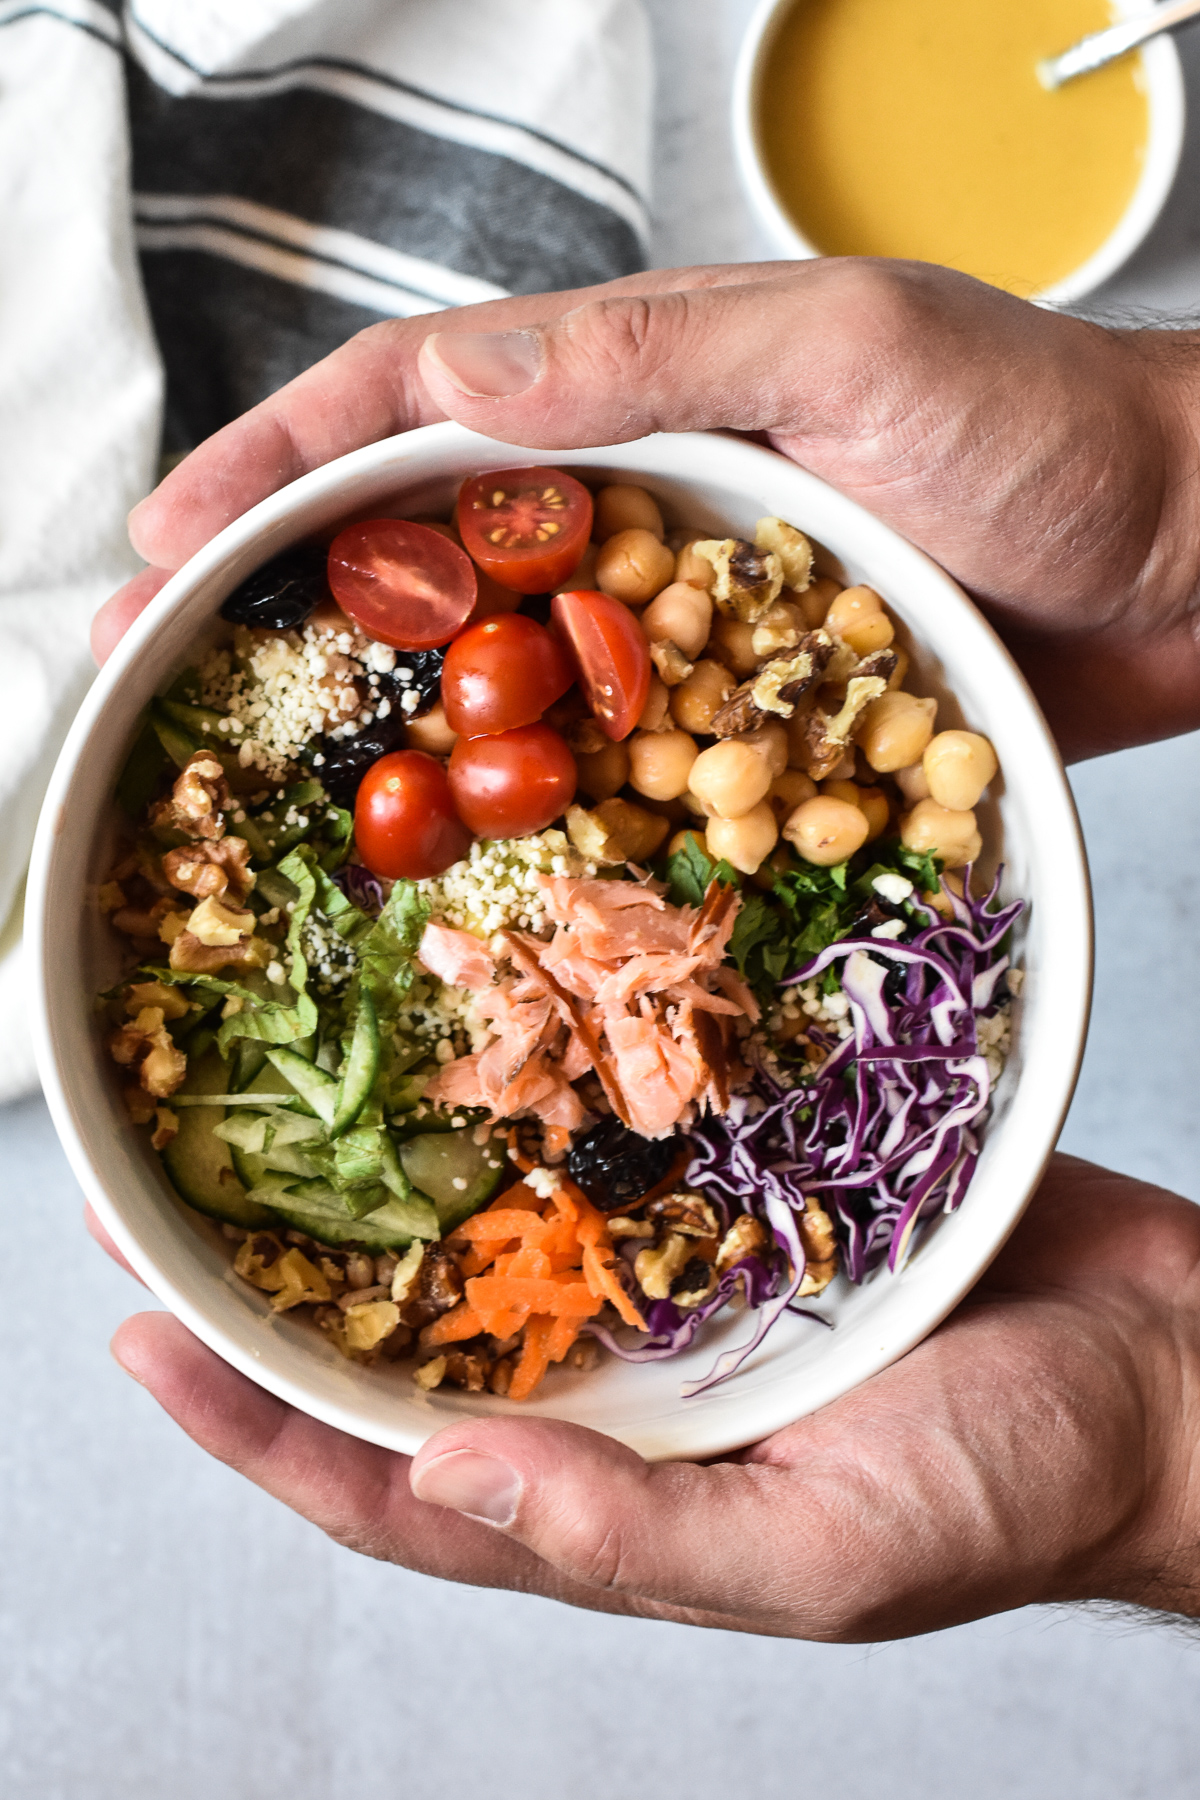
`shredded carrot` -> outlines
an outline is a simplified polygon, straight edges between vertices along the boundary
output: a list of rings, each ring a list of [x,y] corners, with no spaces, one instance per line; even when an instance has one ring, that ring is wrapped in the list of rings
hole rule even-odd
[[[556,1319],[548,1340],[548,1357],[551,1362],[561,1362],[578,1338],[582,1320],[568,1316],[562,1316]]]
[[[550,1360],[550,1343],[556,1322],[552,1317],[535,1315],[529,1319],[520,1356],[508,1390],[510,1398],[520,1400],[528,1397],[544,1376]]]
[[[425,1328],[422,1341],[431,1345],[439,1345],[461,1341],[479,1335],[484,1329],[483,1322],[465,1300],[449,1312],[442,1315]]]

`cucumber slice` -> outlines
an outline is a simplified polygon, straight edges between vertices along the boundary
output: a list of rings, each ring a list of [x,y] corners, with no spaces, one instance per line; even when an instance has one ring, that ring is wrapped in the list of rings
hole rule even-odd
[[[247,1190],[257,1189],[271,1174],[285,1175],[291,1180],[315,1177],[320,1172],[304,1150],[305,1143],[323,1141],[325,1133],[319,1120],[296,1113],[275,1113],[270,1119],[271,1140],[268,1150],[261,1149],[268,1126],[268,1116],[248,1108],[235,1109],[221,1129],[230,1144],[234,1169]],[[268,1063],[257,1074],[246,1091],[246,1097],[269,1096],[279,1090],[280,1073]]]
[[[336,1111],[339,1083],[335,1078],[299,1054],[289,1046],[271,1046],[267,1053],[269,1062],[310,1106],[327,1127],[331,1125]]]
[[[272,1222],[272,1215],[265,1207],[247,1198],[246,1190],[235,1168],[230,1147],[213,1134],[213,1127],[224,1121],[224,1106],[189,1106],[178,1111],[179,1131],[162,1152],[162,1160],[172,1184],[185,1202],[210,1217],[252,1230]],[[184,1091],[192,1095],[221,1094],[228,1090],[228,1068],[216,1052],[212,1050],[189,1068]]]
[[[472,1127],[455,1131],[423,1134],[409,1139],[399,1147],[399,1160],[414,1187],[430,1197],[436,1206],[441,1235],[447,1235],[462,1221],[477,1211],[496,1192],[507,1166],[503,1139],[493,1135],[482,1145],[476,1145]]]
[[[260,1190],[276,1216],[289,1225],[330,1246],[348,1243],[359,1244],[372,1251],[404,1249],[416,1239],[431,1241],[439,1236],[439,1221],[432,1202],[414,1193],[407,1202],[391,1199],[365,1217],[355,1220],[346,1215],[335,1192],[321,1183],[288,1183],[288,1177],[268,1177]]]
[[[352,1126],[362,1113],[376,1080],[380,1059],[380,1038],[376,1010],[370,994],[364,985],[360,990],[358,1011],[352,1040],[345,1067],[338,1086],[336,1108],[330,1128],[331,1138],[338,1138]]]

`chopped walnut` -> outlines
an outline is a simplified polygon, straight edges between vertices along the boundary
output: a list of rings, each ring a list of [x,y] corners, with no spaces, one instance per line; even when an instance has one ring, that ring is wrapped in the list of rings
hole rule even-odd
[[[463,1277],[459,1264],[451,1253],[431,1244],[425,1249],[414,1281],[408,1289],[400,1310],[400,1317],[403,1323],[418,1330],[457,1305],[463,1296]]]
[[[471,1392],[481,1392],[487,1384],[492,1365],[487,1357],[477,1350],[466,1350],[459,1348],[447,1352],[443,1380]]]
[[[661,680],[667,688],[679,686],[693,674],[694,665],[672,640],[661,640],[650,644],[650,657]]]
[[[568,808],[566,817],[568,836],[575,847],[589,860],[604,865],[616,865],[631,861],[640,865],[656,853],[669,831],[669,820],[615,796],[589,811],[575,804]]]
[[[655,1234],[655,1225],[648,1220],[622,1216],[616,1216],[607,1218],[607,1227],[610,1237],[614,1240],[638,1238],[653,1238]]]
[[[390,1299],[375,1298],[358,1302],[344,1309],[343,1330],[346,1346],[351,1351],[362,1353],[371,1351],[396,1329],[400,1322],[399,1308]]]
[[[722,1273],[749,1255],[762,1255],[767,1246],[767,1232],[760,1220],[750,1214],[742,1214],[735,1221],[721,1242],[716,1261],[717,1270]]]
[[[189,760],[176,780],[170,798],[157,803],[150,811],[151,827],[181,831],[190,838],[219,839],[225,834],[224,814],[230,803],[229,787],[221,765],[209,751],[198,751]]]
[[[758,548],[775,553],[781,561],[784,584],[794,592],[804,592],[812,583],[813,553],[811,543],[799,530],[776,517],[765,517],[756,522],[755,543]]]
[[[167,1098],[177,1090],[184,1078],[187,1066],[186,1057],[175,1045],[165,1027],[163,1009],[156,1007],[143,1007],[130,1022],[122,1026],[109,1037],[108,1046],[111,1055],[118,1065],[136,1071],[141,1088],[148,1094],[160,1099]]]
[[[156,1128],[151,1138],[152,1147],[159,1152],[163,1151],[170,1142],[178,1135],[179,1123],[177,1114],[165,1106],[155,1107],[154,1115]]]
[[[174,970],[191,973],[213,973],[225,968],[266,968],[276,954],[275,948],[267,939],[252,935],[254,914],[226,914],[230,918],[247,920],[251,931],[237,933],[231,942],[204,942],[191,927],[192,921],[207,907],[220,907],[220,903],[210,899],[201,903],[171,943],[169,965]],[[206,937],[232,936],[232,928],[218,924],[210,918],[202,923]]]
[[[216,840],[199,840],[192,846],[169,851],[162,859],[163,870],[171,885],[201,901],[211,896],[220,898],[230,891],[236,900],[244,900],[255,884],[256,876],[249,867],[250,847],[244,839],[233,835]]]
[[[126,1012],[135,1016],[143,1007],[159,1008],[166,1020],[176,1020],[185,1016],[190,1009],[190,1004],[185,995],[178,989],[158,980],[130,984],[125,994],[124,1003]]]
[[[611,742],[594,718],[590,717],[575,721],[565,735],[568,746],[575,755],[594,755],[607,748]]]
[[[657,1226],[665,1226],[673,1231],[692,1238],[717,1237],[719,1226],[711,1204],[700,1194],[692,1191],[680,1190],[652,1200],[645,1208],[647,1218]]]
[[[797,702],[823,677],[834,651],[833,640],[822,630],[804,634],[791,655],[773,659],[738,687],[713,718],[712,731],[719,737],[734,736],[761,726],[771,718],[788,719],[794,714]]]
[[[643,1291],[651,1299],[664,1299],[669,1298],[672,1284],[692,1258],[694,1246],[690,1238],[680,1233],[668,1232],[662,1242],[654,1247],[640,1250],[634,1264],[635,1276]]]
[[[391,1299],[401,1306],[408,1298],[418,1277],[424,1253],[424,1244],[415,1241],[409,1248],[402,1259],[398,1262],[393,1273],[391,1283]]]
[[[670,1287],[670,1300],[682,1310],[692,1310],[708,1299],[717,1285],[718,1275],[714,1265],[699,1256],[693,1256],[686,1264],[682,1273]]]
[[[700,540],[691,545],[692,553],[713,565],[714,575],[709,591],[719,611],[726,616],[750,624],[756,623],[778,598],[784,579],[783,565],[777,553],[761,549],[743,540],[730,538],[725,540]]]
[[[806,1201],[805,1211],[799,1221],[799,1230],[806,1257],[805,1273],[798,1292],[798,1297],[808,1297],[822,1292],[837,1272],[839,1255],[837,1241],[832,1219],[810,1196]]]
[[[413,1381],[426,1392],[436,1389],[445,1377],[448,1359],[447,1355],[443,1354],[417,1368],[413,1373]]]
[[[329,1284],[322,1272],[296,1246],[285,1250],[278,1237],[271,1233],[256,1233],[242,1244],[234,1263],[235,1272],[250,1284],[271,1295],[271,1310],[283,1311],[305,1302],[328,1301],[332,1295]]]
[[[111,913],[111,923],[116,930],[135,939],[153,940],[158,938],[163,920],[173,909],[173,901],[163,898],[146,907],[124,906]]]
[[[804,721],[805,769],[812,779],[820,781],[829,777],[851,748],[851,735],[866,707],[884,692],[896,661],[894,651],[876,652],[856,663],[848,681],[844,700],[838,712],[831,716],[819,703]]]
[[[785,603],[775,603],[752,629],[751,648],[754,656],[764,658],[775,657],[781,652],[795,649],[799,644],[805,628],[796,608]]]

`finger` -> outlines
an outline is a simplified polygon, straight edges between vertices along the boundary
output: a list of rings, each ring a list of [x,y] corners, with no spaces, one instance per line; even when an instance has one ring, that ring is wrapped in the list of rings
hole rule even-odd
[[[795,1602],[777,1581],[781,1521],[793,1512],[796,1498],[786,1469],[729,1462],[704,1467],[685,1463],[648,1464],[629,1449],[581,1427],[542,1420],[524,1422],[495,1419],[452,1426],[427,1443],[412,1461],[411,1484],[418,1498],[496,1527],[526,1546],[575,1589],[656,1604],[660,1613],[732,1625],[752,1617],[754,1631],[795,1632]]]
[[[424,1505],[413,1495],[408,1481],[409,1459],[340,1432],[293,1409],[230,1367],[167,1314],[148,1312],[124,1321],[112,1340],[113,1356],[203,1450],[247,1478],[347,1547],[427,1573],[478,1586],[498,1586],[544,1591],[536,1560],[523,1546],[440,1508]]]
[[[97,665],[103,665],[121,638],[169,579],[172,571],[161,568],[149,567],[140,572],[102,604],[92,619],[90,639],[92,653]]]
[[[84,1214],[85,1228],[96,1243],[110,1258],[142,1285],[141,1278],[117,1246],[89,1203],[85,1205]]]
[[[418,352],[427,334],[450,317],[477,331],[506,330],[531,324],[573,309],[593,294],[603,292],[655,292],[667,286],[741,284],[756,272],[754,264],[682,271],[661,271],[629,277],[601,288],[485,302],[479,306],[404,320],[393,320],[370,327],[241,418],[222,429],[193,452],[130,514],[129,531],[136,550],[150,563],[175,570],[219,530],[263,498],[316,467],[361,446],[447,416],[425,388],[417,370]]]
[[[439,323],[423,344],[418,364],[428,392],[447,415],[475,429],[531,446],[557,448],[631,440],[651,432],[721,427],[783,434],[835,431],[869,436],[876,413],[882,421],[894,397],[873,392],[869,376],[889,367],[886,345],[908,305],[904,265],[871,266],[826,259],[798,265],[772,265],[741,285],[678,286],[655,293],[606,294],[538,324],[501,333],[469,330],[466,314]]]

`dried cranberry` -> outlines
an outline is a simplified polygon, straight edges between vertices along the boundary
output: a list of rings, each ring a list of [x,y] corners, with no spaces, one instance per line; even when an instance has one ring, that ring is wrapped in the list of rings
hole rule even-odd
[[[675,1136],[650,1140],[627,1128],[614,1114],[604,1118],[573,1144],[567,1159],[568,1174],[595,1206],[608,1213],[636,1203],[670,1173],[680,1148]]]
[[[281,553],[249,576],[229,596],[220,608],[221,617],[231,623],[263,628],[288,629],[301,625],[328,591],[326,551],[312,546],[299,545]]]

